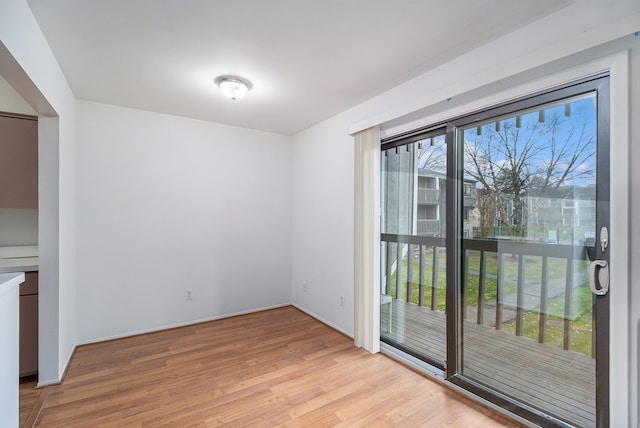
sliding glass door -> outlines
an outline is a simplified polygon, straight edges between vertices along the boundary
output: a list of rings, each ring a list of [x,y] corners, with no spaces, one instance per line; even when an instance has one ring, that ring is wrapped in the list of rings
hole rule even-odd
[[[383,142],[381,180],[382,201],[381,232],[381,340],[443,370],[444,378],[528,419],[544,425],[597,427],[608,424],[608,260],[608,77],[598,77],[450,121],[445,128],[423,131]]]
[[[381,195],[382,201],[381,224],[381,267],[381,332],[382,340],[443,370],[446,357],[446,321],[445,317],[446,295],[446,183],[447,149],[444,128],[403,139],[400,145],[389,144],[383,147],[381,162]]]

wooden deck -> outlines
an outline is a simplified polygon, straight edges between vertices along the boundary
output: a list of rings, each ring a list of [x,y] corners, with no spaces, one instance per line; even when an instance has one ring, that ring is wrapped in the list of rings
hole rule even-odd
[[[532,340],[471,322],[465,322],[463,328],[463,367],[462,372],[465,376],[526,404],[578,426],[590,427],[595,426],[595,360],[589,356]],[[440,361],[445,362],[445,313],[394,299],[392,303],[392,316],[389,333],[389,305],[382,305],[381,316],[381,334]]]

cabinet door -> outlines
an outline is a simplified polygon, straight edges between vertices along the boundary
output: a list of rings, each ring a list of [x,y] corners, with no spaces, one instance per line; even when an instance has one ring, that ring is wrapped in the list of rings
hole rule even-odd
[[[20,296],[20,362],[20,376],[25,376],[37,373],[38,369],[38,294],[32,295],[24,295]]]
[[[0,208],[25,209],[37,209],[38,191],[38,148],[37,121],[26,118],[0,117]]]

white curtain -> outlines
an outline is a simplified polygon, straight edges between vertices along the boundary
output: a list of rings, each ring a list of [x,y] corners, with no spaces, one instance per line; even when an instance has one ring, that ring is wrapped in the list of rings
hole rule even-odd
[[[380,317],[379,305],[380,299],[380,213],[380,193],[379,176],[380,160],[380,139],[378,126],[355,133],[355,284],[355,330],[354,339],[356,347],[361,347],[374,354],[379,351]]]

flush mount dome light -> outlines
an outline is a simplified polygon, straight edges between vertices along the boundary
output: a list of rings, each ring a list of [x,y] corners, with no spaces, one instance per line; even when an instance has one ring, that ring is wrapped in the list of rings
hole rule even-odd
[[[223,94],[230,98],[234,100],[241,98],[252,88],[252,83],[248,80],[238,76],[230,75],[223,75],[215,78],[214,83],[219,87]]]

